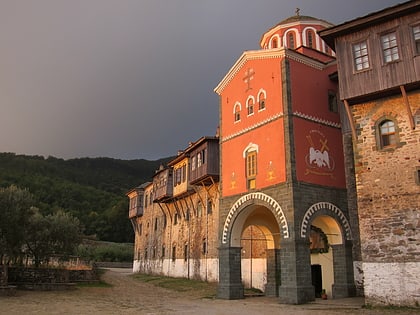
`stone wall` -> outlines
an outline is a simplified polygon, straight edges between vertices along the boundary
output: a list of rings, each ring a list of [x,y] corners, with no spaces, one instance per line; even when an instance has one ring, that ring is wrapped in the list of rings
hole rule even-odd
[[[73,270],[49,268],[37,268],[15,267],[8,267],[8,283],[16,285],[20,288],[45,290],[60,289],[71,283],[95,281],[100,280],[96,270]]]
[[[413,131],[409,122],[409,113],[401,95],[390,97],[352,106],[352,111],[357,130],[357,141],[355,145],[355,167],[358,202],[359,220],[365,291],[366,298],[376,303],[384,303],[399,304],[408,301],[420,303],[420,288],[412,285],[412,279],[420,279],[420,232],[420,186],[417,179],[420,165],[420,91],[416,91],[408,93],[409,101],[416,125]],[[378,146],[375,124],[385,117],[396,121],[398,142],[396,146],[382,149]]]

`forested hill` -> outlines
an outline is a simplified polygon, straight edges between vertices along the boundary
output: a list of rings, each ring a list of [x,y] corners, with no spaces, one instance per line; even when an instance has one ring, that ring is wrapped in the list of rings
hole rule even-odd
[[[17,155],[13,153],[0,153],[0,187],[6,187],[13,185],[28,189],[35,198],[37,207],[45,214],[51,213],[59,209],[63,209],[79,219],[84,227],[84,234],[89,235],[94,235],[101,240],[120,242],[133,242],[133,231],[128,218],[128,200],[125,194],[128,190],[144,182],[149,181],[161,164],[165,164],[172,158],[166,158],[154,161],[140,159],[136,160],[123,160],[108,158],[82,158],[65,160],[52,157]]]

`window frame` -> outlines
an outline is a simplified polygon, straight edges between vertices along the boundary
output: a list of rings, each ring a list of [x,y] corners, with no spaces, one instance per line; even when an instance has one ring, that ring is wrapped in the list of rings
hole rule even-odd
[[[353,67],[354,72],[358,73],[364,71],[371,69],[371,67],[369,43],[367,39],[363,39],[358,41],[351,44],[352,55]],[[355,48],[358,46],[362,46],[360,45],[364,44],[365,48],[361,47],[358,49]],[[362,65],[360,69],[359,70],[358,65]],[[366,60],[368,61],[364,61],[364,57],[368,59]],[[361,52],[365,50],[366,52],[364,55],[363,52]],[[356,55],[359,51],[360,55]],[[367,62],[367,66],[365,65],[366,63]],[[362,62],[357,62],[360,61]]]
[[[247,188],[250,189],[255,189],[256,187],[257,167],[257,151],[255,150],[251,150],[246,152],[245,163],[245,173],[247,181]]]
[[[233,109],[234,119],[234,123],[237,123],[241,121],[241,111],[242,107],[240,103],[238,102],[236,102]]]
[[[399,33],[395,30],[390,30],[388,31],[380,34],[380,44],[382,56],[382,61],[384,65],[400,61],[401,59],[401,50],[399,46],[399,42],[400,42],[398,34]],[[395,39],[388,39],[388,43],[395,41],[395,45],[393,46],[388,47],[384,47],[385,42],[382,40],[386,37],[389,37],[390,35],[394,35]],[[396,49],[397,56],[398,57],[394,59],[395,52],[392,50]],[[386,53],[390,51],[392,53],[388,56],[387,55]],[[387,57],[391,58],[391,60],[387,60]]]
[[[258,112],[262,111],[266,109],[266,94],[265,90],[261,89],[260,90],[258,93],[257,99],[258,105]]]
[[[375,127],[375,132],[377,147],[378,150],[393,150],[398,147],[400,146],[399,140],[398,127],[398,126],[395,119],[385,116],[387,117],[383,117],[376,122]],[[381,127],[390,121],[393,125],[394,132],[392,133],[383,134],[381,130]],[[390,136],[388,135],[393,135],[394,140],[390,141],[389,144],[384,144],[384,136]]]
[[[416,24],[411,26],[412,36],[413,41],[414,55],[420,55],[420,24]],[[415,29],[418,28],[418,32],[416,34]],[[416,39],[416,35],[418,35],[417,41]]]
[[[250,97],[248,97],[246,104],[247,112],[247,116],[250,116],[254,115],[255,111],[254,112],[255,100],[251,95]]]

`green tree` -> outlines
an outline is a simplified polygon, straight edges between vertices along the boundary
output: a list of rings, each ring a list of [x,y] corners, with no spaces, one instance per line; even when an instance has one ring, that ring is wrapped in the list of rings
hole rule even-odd
[[[30,194],[28,190],[22,189],[12,185],[6,188],[0,188],[0,263],[5,255],[10,260],[17,260],[21,255],[21,251],[25,238],[26,229],[34,212],[32,195]]]
[[[81,230],[79,221],[80,220],[61,210],[51,215],[44,216],[38,211],[33,215],[27,229],[25,244],[26,244],[26,253],[32,257],[33,257],[36,268],[43,262],[47,262],[52,255],[59,255],[64,259],[73,254],[76,248],[80,244],[81,238]]]

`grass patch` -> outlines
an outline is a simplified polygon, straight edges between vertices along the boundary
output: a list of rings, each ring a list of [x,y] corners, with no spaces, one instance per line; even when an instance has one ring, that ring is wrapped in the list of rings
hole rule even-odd
[[[137,280],[143,282],[152,284],[152,285],[179,292],[189,293],[189,295],[199,298],[216,298],[216,284],[202,281],[182,278],[174,278],[161,276],[141,274],[135,274],[131,276]]]

